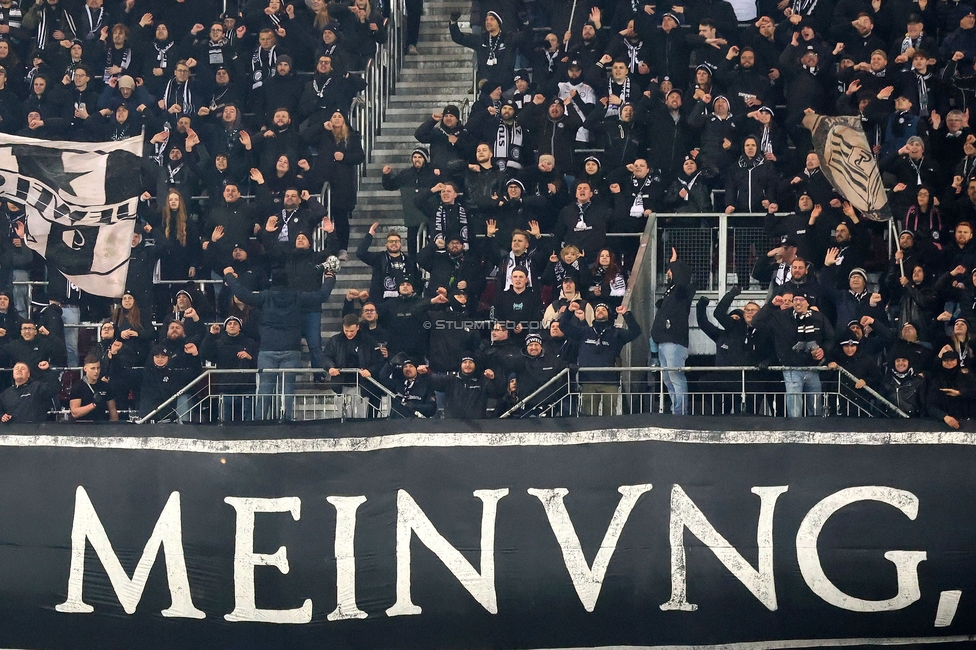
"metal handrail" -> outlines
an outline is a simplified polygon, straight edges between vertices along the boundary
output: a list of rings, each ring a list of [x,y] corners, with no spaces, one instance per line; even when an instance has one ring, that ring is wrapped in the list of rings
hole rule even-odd
[[[204,371],[155,408],[148,415],[135,420],[135,424],[144,424],[178,400],[178,398],[186,394],[196,385],[203,380],[214,375],[223,375],[246,374],[250,375],[273,374],[277,375],[292,374],[305,374],[318,371],[314,368],[238,369],[222,369],[212,368]],[[361,369],[357,368],[339,368],[340,374],[354,373],[358,376]],[[374,379],[373,383],[389,396],[394,397],[396,396]],[[371,376],[363,379],[373,379]]]
[[[524,408],[527,403],[538,396],[546,389],[564,377],[569,381],[570,368],[566,367],[528,396],[524,398],[499,417],[499,419],[507,418],[512,414]]]

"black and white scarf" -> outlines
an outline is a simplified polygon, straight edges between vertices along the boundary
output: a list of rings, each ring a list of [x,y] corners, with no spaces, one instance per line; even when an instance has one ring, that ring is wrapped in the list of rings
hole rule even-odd
[[[608,95],[616,95],[623,101],[618,106],[611,103],[607,103],[606,117],[618,115],[622,106],[631,101],[631,83],[629,74],[620,85],[610,77],[608,83]],[[620,86],[620,91],[615,93],[614,85]]]
[[[486,65],[493,66],[497,64],[497,52],[501,44],[501,31],[497,35],[493,36],[486,33],[487,40],[485,47],[488,49],[486,61]]]
[[[167,83],[164,93],[164,102],[167,108],[174,105],[180,105],[182,115],[192,115],[194,108],[193,99],[189,80],[181,84],[175,78],[171,78]]]
[[[644,47],[642,39],[633,45],[626,37],[623,42],[627,50],[628,67],[631,73],[636,74],[638,71],[640,50]]]
[[[319,85],[319,80],[313,78],[312,84],[313,90],[316,95],[321,100],[326,90],[333,79],[333,75],[329,75],[322,81],[321,88]]]
[[[551,74],[555,72],[559,62],[559,56],[562,50],[558,49],[554,52],[550,52],[549,50],[545,50],[545,55],[547,59],[547,71]]]
[[[819,0],[793,0],[792,5],[793,13],[805,16],[810,16],[815,10]]]
[[[532,288],[532,279],[534,274],[532,272],[532,257],[529,250],[520,256],[516,256],[514,252],[510,251],[506,258],[506,262],[505,285],[503,290],[507,290],[511,288],[511,273],[516,268],[523,267],[527,272],[527,286]]]
[[[468,216],[465,208],[459,204],[454,204],[446,205],[442,202],[436,211],[434,222],[434,229],[435,233],[444,234],[456,234],[451,226],[457,226],[458,230],[457,234],[461,237],[465,250],[468,250]],[[457,224],[450,223],[456,219]]]
[[[693,176],[687,178],[687,179],[678,176],[677,180],[682,187],[686,190],[688,194],[684,200],[686,201],[690,200],[690,193],[692,189],[697,182],[701,174],[701,171],[697,171]]]
[[[168,184],[173,185],[178,184],[177,176],[182,169],[184,165],[181,159],[179,164],[174,167],[170,165],[166,165],[164,168],[167,174],[168,178]]]
[[[122,70],[123,75],[128,69],[132,62],[132,49],[129,47],[124,47],[121,51],[121,57],[118,50],[113,46],[108,49],[106,56],[106,62],[103,77],[103,82],[107,84],[113,75],[108,71],[114,65],[118,65]]]
[[[521,125],[514,121],[510,127],[504,120],[499,120],[494,149],[494,156],[500,170],[504,171],[507,168],[521,169],[521,165],[518,161],[522,152],[521,148],[523,144],[523,133]]]
[[[278,55],[276,46],[272,46],[266,53],[261,47],[257,47],[252,56],[252,90],[262,87],[265,80],[265,74],[269,78],[276,74],[276,65]],[[267,64],[265,66],[265,56]]]
[[[903,54],[909,49],[917,50],[920,46],[923,36],[923,32],[915,39],[913,39],[906,33],[900,47],[900,54]]]
[[[770,134],[771,136],[771,130],[769,125],[764,125],[760,138],[759,147],[760,151],[767,153],[772,153],[773,149]]]
[[[53,32],[59,30],[67,32],[66,37],[73,37],[77,31],[73,19],[68,12],[63,10],[59,7],[52,7],[46,4],[41,11],[36,33],[36,41],[37,49],[42,50],[47,48],[51,43],[53,36]],[[60,12],[60,19],[56,16]]]
[[[229,43],[229,39],[225,36],[218,40],[219,41],[208,40],[208,57],[210,65],[222,65],[225,63],[223,53],[223,47]]]
[[[592,202],[588,202],[582,204],[578,203],[576,204],[578,211],[578,220],[574,228],[574,232],[581,232],[591,230],[593,227],[586,222],[586,213]]]
[[[88,25],[90,28],[85,36],[85,40],[94,40],[100,37],[99,33],[102,27],[105,13],[104,7],[100,7],[98,11],[97,19],[91,8],[86,5],[85,9],[88,20]]]
[[[913,69],[913,73],[917,86],[919,102],[919,116],[926,117],[930,114],[929,103],[929,93],[927,81],[933,77],[931,73],[920,74],[918,71]]]
[[[160,46],[159,41],[154,41],[153,46],[156,51],[157,63],[157,67],[165,70],[167,67],[168,51],[174,46],[175,42],[171,41],[167,42],[164,46]]]
[[[648,175],[642,180],[633,175],[632,179],[633,193],[634,195],[633,202],[629,212],[630,216],[636,218],[642,217],[645,209],[643,192],[653,180],[652,176],[649,172]]]

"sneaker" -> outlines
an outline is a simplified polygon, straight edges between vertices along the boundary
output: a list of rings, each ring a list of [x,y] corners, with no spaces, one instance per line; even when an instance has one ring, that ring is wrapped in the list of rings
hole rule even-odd
[[[419,53],[417,49],[416,45],[410,45],[408,48],[407,53],[411,55],[418,55]]]
[[[334,275],[339,271],[340,267],[340,259],[333,255],[328,257],[326,261],[322,265],[323,270],[326,274],[330,273]]]
[[[346,249],[342,249],[341,251],[340,249],[338,256],[338,260],[343,262],[348,261],[348,253]]]

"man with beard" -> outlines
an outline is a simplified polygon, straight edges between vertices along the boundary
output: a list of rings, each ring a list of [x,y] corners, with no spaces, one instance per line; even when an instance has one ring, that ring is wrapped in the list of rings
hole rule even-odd
[[[482,141],[477,147],[475,153],[475,163],[468,165],[464,175],[465,199],[466,205],[471,211],[471,217],[474,223],[482,223],[499,203],[499,197],[504,194],[507,178],[506,171],[495,166],[490,145]]]
[[[770,79],[757,68],[755,51],[750,47],[732,46],[715,74],[716,82],[727,89],[727,96],[730,101],[732,114],[741,116],[768,104],[771,94]],[[738,64],[734,63],[738,57]]]
[[[427,418],[431,417],[438,411],[433,390],[430,385],[430,374],[420,375],[416,362],[408,358],[402,360],[398,368],[387,364],[381,372],[386,387],[394,396],[390,418],[412,418],[420,416]]]
[[[310,238],[312,233],[327,215],[326,210],[320,203],[316,197],[311,195],[307,190],[300,192],[296,187],[289,187],[284,193],[280,213],[271,216],[265,225],[265,231],[272,235],[274,241],[293,245],[299,235],[304,234]],[[269,204],[263,201],[262,207],[268,208]]]
[[[341,74],[334,70],[331,56],[323,55],[318,57],[312,79],[304,87],[299,104],[299,118],[304,120],[314,115],[329,116],[336,110],[340,110],[343,114],[347,115],[354,97],[366,87],[366,82],[360,75],[347,72]]]
[[[730,103],[727,97],[720,95],[713,98],[709,95],[697,100],[691,110],[688,120],[691,127],[701,132],[701,147],[696,162],[710,171],[712,175],[718,176],[730,165],[734,157],[734,145],[740,134],[740,121],[730,113]],[[712,100],[711,110],[706,102],[706,98]]]
[[[465,355],[460,362],[460,373],[436,373],[431,375],[431,385],[435,390],[446,394],[445,417],[453,419],[482,419],[486,418],[487,400],[502,394],[503,389],[496,380],[496,373],[489,368],[481,372],[473,356]],[[427,366],[422,366],[417,371],[425,375],[428,371]]]
[[[390,165],[384,165],[382,173],[383,190],[400,192],[403,219],[407,229],[407,246],[408,254],[413,255],[417,254],[417,239],[420,226],[426,223],[426,217],[416,203],[417,197],[426,196],[429,190],[437,181],[434,167],[430,165],[429,152],[424,148],[417,147],[412,153],[410,166],[396,173]]]
[[[227,183],[224,187],[222,201],[217,201],[210,211],[202,232],[203,241],[202,248],[210,254],[216,263],[214,270],[231,261],[231,246],[235,243],[246,241],[260,230],[257,212],[254,205],[244,201],[236,183]],[[211,245],[215,249],[210,251]]]
[[[605,107],[599,106],[590,112],[584,123],[584,127],[592,137],[595,146],[602,146],[604,151],[601,155],[601,159],[610,173],[631,164],[646,151],[646,142],[648,135],[644,128],[634,122],[635,108],[630,104],[624,104],[616,116],[607,116]]]
[[[459,236],[452,236],[447,238],[434,238],[420,254],[417,259],[419,266],[430,273],[425,296],[430,297],[442,292],[452,293],[459,292],[465,293],[465,301],[470,300],[476,304],[483,290],[485,274],[481,258],[472,251],[464,251],[463,243]]]
[[[449,105],[444,108],[442,113],[434,113],[431,117],[418,127],[414,137],[420,142],[429,145],[431,163],[437,168],[446,171],[468,159],[474,148],[475,140],[460,122],[460,109],[454,105]]]
[[[259,154],[259,169],[268,170],[273,168],[282,156],[286,156],[292,164],[296,163],[301,166],[302,161],[308,162],[311,158],[309,147],[293,124],[291,113],[288,108],[280,107],[273,114],[270,125],[264,127],[255,139]]]
[[[532,126],[537,138],[537,153],[541,155],[552,155],[555,159],[555,168],[561,170],[572,170],[574,166],[574,156],[576,135],[583,122],[576,111],[570,108],[574,100],[572,95],[562,99],[554,98],[545,106],[544,98],[538,94],[533,101],[533,106],[526,110],[525,121]],[[580,99],[580,105],[576,107],[581,110],[585,106]]]
[[[191,197],[196,195],[199,184],[195,161],[185,159],[191,156],[184,152],[181,146],[175,144],[169,150],[164,164],[159,168],[156,186],[156,197],[165,197],[169,189],[176,189],[183,197]]]
[[[386,237],[385,251],[378,253],[369,251],[380,222],[374,222],[357,249],[357,258],[372,268],[372,274],[369,293],[375,300],[398,297],[400,284],[408,280],[412,286],[420,286],[420,275],[415,261],[402,251],[402,242],[399,234],[391,230]]]
[[[517,51],[531,31],[525,32],[518,31],[521,26],[517,25],[514,32],[503,32],[502,19],[497,12],[489,11],[485,17],[483,34],[463,34],[457,24],[461,14],[458,10],[451,13],[449,27],[452,40],[459,45],[474,50],[478,61],[478,80],[486,80],[488,85],[500,85],[504,88],[509,88],[512,84],[512,79]]]
[[[584,70],[588,70],[605,53],[607,37],[597,16],[585,23],[581,29],[579,38],[574,37],[570,30],[564,34],[563,41],[566,45],[569,58],[580,62]]]
[[[868,235],[850,203],[845,202],[843,208],[846,219],[835,227],[834,236],[826,255],[824,262],[825,267],[836,266],[835,275],[837,288],[842,289],[846,287],[848,274],[855,268],[862,267],[866,258],[869,247]]]
[[[528,285],[536,287],[545,265],[545,256],[539,245],[542,235],[537,222],[530,222],[531,231],[514,230],[511,235],[509,249],[503,252],[499,245],[490,244],[486,254],[486,261],[490,264],[497,264],[504,278],[503,290],[510,288],[512,272],[519,267],[528,271]],[[489,240],[493,239],[499,231],[497,225],[492,220],[487,223],[487,236]]]
[[[619,374],[611,371],[586,371],[585,368],[612,367],[624,346],[641,335],[641,327],[630,311],[622,305],[616,308],[616,313],[623,316],[625,324],[622,328],[615,327],[610,320],[610,309],[606,303],[600,302],[594,306],[594,322],[587,326],[585,312],[581,309],[574,312],[566,311],[559,320],[560,326],[568,338],[579,344],[578,362],[580,369],[578,380],[583,395],[580,410],[580,415],[597,415],[610,416],[616,414],[615,405],[619,384]]]
[[[592,87],[583,80],[581,63],[577,60],[568,61],[566,72],[566,81],[558,82],[556,95],[559,99],[572,98],[572,102],[569,107],[569,111],[575,112],[580,119],[584,121],[595,107],[597,102],[597,97]],[[590,141],[589,132],[581,126],[576,132],[576,143],[586,143]]]
[[[651,98],[642,100],[638,107],[638,115],[646,124],[646,132],[654,135],[654,145],[648,153],[648,163],[649,167],[659,170],[666,185],[680,172],[684,158],[691,149],[689,145],[693,132],[687,121],[686,116],[682,111],[682,92],[674,89],[668,92],[663,103],[655,99],[653,91]]]
[[[779,363],[785,366],[802,368],[819,364],[829,357],[834,336],[830,324],[819,311],[810,309],[810,301],[803,293],[793,296],[793,309],[779,309],[787,294],[776,296],[759,311],[752,322],[758,327],[767,326],[772,337]],[[783,370],[783,376],[786,386],[788,418],[794,418],[820,414],[821,384],[818,372],[811,370]]]
[[[514,100],[505,100],[496,114],[494,106],[489,106],[486,111],[476,113],[474,119],[469,120],[468,127],[471,134],[481,142],[486,142],[490,144],[493,158],[497,168],[510,176],[517,174],[530,159],[532,151],[529,141],[529,129],[517,117],[517,111]]]
[[[280,55],[276,63],[276,73],[262,85],[263,100],[256,103],[253,94],[251,100],[251,106],[261,124],[266,124],[272,122],[276,112],[282,108],[286,109],[289,113],[297,111],[304,88],[302,79],[295,74],[291,57],[287,55]],[[263,107],[262,111],[258,110],[256,105]]]
[[[428,330],[423,326],[428,318],[427,312],[433,305],[446,304],[448,300],[447,296],[440,293],[429,299],[416,293],[412,280],[404,278],[400,281],[397,297],[388,298],[378,306],[381,325],[392,334],[387,346],[389,357],[394,357],[401,352],[419,358],[428,357]]]
[[[519,395],[523,399],[531,396],[561,372],[565,366],[558,357],[547,355],[544,349],[542,337],[539,333],[532,333],[525,337],[525,346],[519,359],[518,367],[514,371],[517,378]],[[558,400],[565,392],[566,381],[561,381],[530,400],[525,405],[526,411],[531,411],[541,408]]]

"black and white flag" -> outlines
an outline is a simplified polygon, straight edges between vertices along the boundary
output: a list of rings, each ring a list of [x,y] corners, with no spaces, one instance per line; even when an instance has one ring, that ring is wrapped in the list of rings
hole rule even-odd
[[[23,205],[26,216],[25,244],[52,263],[71,282],[85,292],[106,297],[120,297],[124,291],[140,189],[140,157],[142,150],[142,137],[138,136],[115,142],[87,143],[42,140],[0,134],[0,198]]]
[[[889,221],[892,216],[876,158],[868,142],[859,118],[852,116],[833,116],[829,117],[812,113],[803,118],[803,125],[811,131],[814,148],[821,160],[821,169],[835,190],[867,219],[878,221]]]

